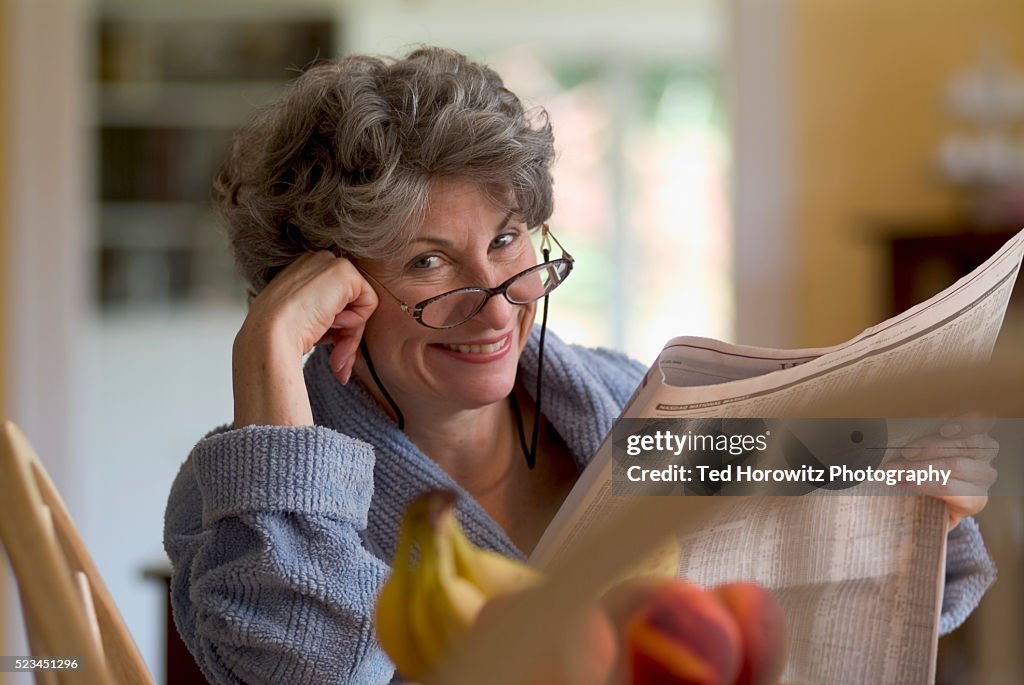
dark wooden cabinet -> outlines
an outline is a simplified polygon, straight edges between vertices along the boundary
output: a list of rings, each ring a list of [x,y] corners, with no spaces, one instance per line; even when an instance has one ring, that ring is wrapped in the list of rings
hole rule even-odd
[[[921,223],[886,228],[883,233],[890,260],[890,292],[888,316],[895,315],[927,299],[970,272],[986,260],[1024,227],[1004,227],[997,229],[980,229],[971,227]],[[1024,321],[1024,279],[1018,275],[1006,317]]]
[[[966,227],[954,228],[923,224],[919,226],[911,225],[890,229],[885,232],[890,258],[892,281],[890,314],[896,314],[932,296],[981,264],[1000,248],[1024,226],[1015,229],[983,230]],[[1017,307],[1023,306],[1019,279],[1011,302]]]

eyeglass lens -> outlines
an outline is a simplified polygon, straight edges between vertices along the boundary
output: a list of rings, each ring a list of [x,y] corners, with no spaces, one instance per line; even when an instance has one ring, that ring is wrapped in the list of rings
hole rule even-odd
[[[485,304],[490,295],[485,291],[472,289],[450,292],[432,301],[423,308],[420,314],[421,321],[428,326],[442,328],[456,326],[472,318]],[[506,286],[504,293],[507,300],[513,304],[522,305],[534,302],[553,290],[564,280],[571,268],[570,263],[563,259],[538,265],[520,274]]]

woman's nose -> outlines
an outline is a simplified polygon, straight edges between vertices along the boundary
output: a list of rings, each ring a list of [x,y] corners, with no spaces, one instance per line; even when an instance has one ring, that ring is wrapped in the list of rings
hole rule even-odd
[[[482,309],[475,315],[474,319],[483,324],[495,330],[503,330],[507,328],[516,314],[516,309],[521,305],[514,305],[507,300],[502,294],[496,294],[489,298]]]

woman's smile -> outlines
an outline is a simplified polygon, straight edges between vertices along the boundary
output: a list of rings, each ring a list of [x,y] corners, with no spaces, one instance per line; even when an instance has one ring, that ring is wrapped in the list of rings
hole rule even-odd
[[[446,343],[436,343],[430,346],[458,361],[473,363],[489,363],[503,358],[511,349],[512,332],[507,333],[497,339],[483,340],[478,340],[470,342]]]

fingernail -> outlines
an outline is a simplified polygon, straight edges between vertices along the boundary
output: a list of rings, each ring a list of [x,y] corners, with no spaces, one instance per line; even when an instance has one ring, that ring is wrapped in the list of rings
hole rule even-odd
[[[920,447],[916,445],[911,445],[902,449],[900,454],[904,458],[911,459],[919,455],[923,451]]]
[[[943,425],[940,429],[940,434],[942,437],[949,438],[953,437],[959,434],[961,430],[961,425],[956,423],[949,423]]]

